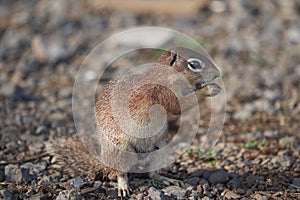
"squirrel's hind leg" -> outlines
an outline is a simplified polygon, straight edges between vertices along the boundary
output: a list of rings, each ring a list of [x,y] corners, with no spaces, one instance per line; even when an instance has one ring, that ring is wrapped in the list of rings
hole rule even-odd
[[[117,175],[118,192],[118,196],[120,197],[124,197],[129,196],[129,194],[131,190],[129,186],[128,178],[127,173],[123,173],[123,172]]]

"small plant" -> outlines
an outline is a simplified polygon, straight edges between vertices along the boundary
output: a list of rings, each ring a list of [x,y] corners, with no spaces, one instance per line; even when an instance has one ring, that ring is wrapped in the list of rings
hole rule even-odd
[[[264,140],[260,142],[256,141],[252,141],[248,142],[245,144],[245,148],[260,148],[266,145],[268,143],[266,142],[268,141]]]
[[[209,151],[205,154],[201,156],[202,160],[207,161],[214,161],[220,158],[218,157],[220,156],[218,156],[216,151],[215,150],[211,150]]]
[[[216,160],[213,160],[209,161],[209,162],[211,166],[215,166],[216,164]]]
[[[185,153],[189,156],[192,156],[192,152],[193,153],[191,149],[186,149]]]
[[[251,142],[247,142],[245,145],[245,148],[256,148],[258,144],[258,142],[256,141],[249,141]]]
[[[185,151],[186,155],[191,156],[199,156],[203,161],[208,162],[213,166],[215,166],[217,161],[219,158],[219,156],[218,156],[216,151],[215,150],[211,150],[206,153],[203,152],[199,149],[201,148],[196,147],[193,149],[188,149]]]

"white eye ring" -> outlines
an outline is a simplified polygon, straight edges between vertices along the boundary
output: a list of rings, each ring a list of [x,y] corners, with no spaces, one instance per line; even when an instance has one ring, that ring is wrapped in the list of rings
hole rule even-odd
[[[188,64],[188,68],[192,71],[196,73],[200,73],[203,69],[205,67],[205,63],[202,61],[198,59],[195,58],[191,58],[187,60]]]

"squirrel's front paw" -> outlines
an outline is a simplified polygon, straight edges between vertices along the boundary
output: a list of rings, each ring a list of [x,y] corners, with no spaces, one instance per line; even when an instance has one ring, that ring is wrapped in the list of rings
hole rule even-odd
[[[215,96],[220,93],[222,89],[219,85],[215,83],[210,83],[212,84],[207,84],[209,85],[205,86],[208,90],[206,92],[206,96],[211,97]]]

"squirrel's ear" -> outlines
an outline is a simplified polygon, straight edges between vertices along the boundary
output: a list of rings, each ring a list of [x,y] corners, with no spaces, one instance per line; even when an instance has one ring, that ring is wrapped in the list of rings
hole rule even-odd
[[[170,51],[168,50],[166,51],[162,54],[158,60],[158,62],[164,65],[173,66],[177,59],[177,53],[174,51]]]

